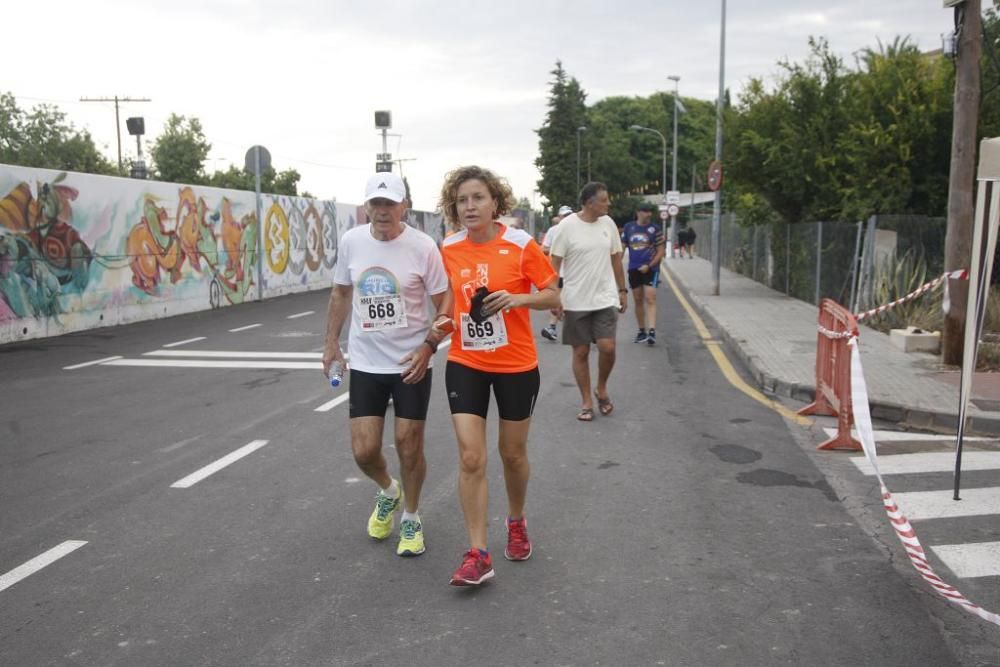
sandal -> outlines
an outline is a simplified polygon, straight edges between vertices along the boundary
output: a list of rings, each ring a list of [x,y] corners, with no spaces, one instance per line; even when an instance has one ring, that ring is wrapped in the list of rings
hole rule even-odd
[[[614,410],[614,406],[610,398],[611,397],[603,398],[599,397],[595,390],[595,397],[597,398],[598,406],[600,412],[603,416],[607,416],[611,414]]]
[[[593,421],[594,417],[594,413],[592,408],[581,408],[576,418],[580,421],[589,422]]]

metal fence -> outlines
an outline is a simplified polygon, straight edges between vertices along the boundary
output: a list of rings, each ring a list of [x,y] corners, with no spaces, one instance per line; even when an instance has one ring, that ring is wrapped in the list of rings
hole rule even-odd
[[[922,216],[892,215],[874,216],[865,222],[824,222],[751,226],[741,226],[735,214],[727,213],[721,219],[721,266],[803,301],[818,305],[822,298],[831,298],[855,311],[875,305],[872,290],[875,274],[881,267],[892,266],[904,256],[925,267],[929,278],[943,273],[946,219]],[[700,256],[710,257],[712,221],[710,217],[698,217],[691,224],[697,235],[696,249]]]

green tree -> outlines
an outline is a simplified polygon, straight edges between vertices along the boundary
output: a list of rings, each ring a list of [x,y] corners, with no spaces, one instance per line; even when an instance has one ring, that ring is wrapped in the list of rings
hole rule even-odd
[[[100,174],[114,174],[118,171],[99,151],[87,131],[78,130],[66,120],[66,115],[56,107],[48,105],[37,105],[29,112],[19,108],[13,95],[4,92],[0,97],[0,162],[22,166]]]
[[[851,79],[851,91],[847,99],[849,125],[838,141],[838,169],[842,172],[841,215],[842,219],[862,219],[877,213],[917,213],[929,215],[944,215],[947,204],[952,121],[951,117],[953,78],[950,65],[941,57],[928,58],[905,39],[898,39],[878,50],[866,49],[858,54],[859,73]]]
[[[270,166],[261,172],[261,191],[267,193],[294,196],[298,196],[297,185],[301,177],[297,170],[291,168],[278,173]],[[214,187],[250,191],[255,191],[255,177],[252,173],[231,165],[228,170],[215,172],[207,179],[206,184]],[[302,196],[307,196],[304,192]]]
[[[738,182],[738,189],[758,194],[787,221],[792,223],[807,220],[836,219],[840,209],[842,170],[838,170],[839,150],[837,144],[839,138],[849,127],[846,99],[850,93],[851,75],[838,57],[832,54],[825,40],[810,39],[811,54],[805,64],[779,63],[786,73],[774,92],[768,92],[760,79],[751,79],[737,108],[728,116],[727,173],[729,182]]]
[[[577,201],[577,142],[578,128],[587,125],[585,101],[586,95],[576,78],[568,78],[561,61],[557,61],[555,70],[550,71],[554,78],[551,86],[548,104],[549,109],[542,127],[535,131],[539,136],[539,155],[534,162],[542,176],[537,183],[539,192],[550,208]]]
[[[171,113],[162,132],[153,143],[150,152],[152,163],[152,172],[157,180],[198,185],[206,183],[207,179],[204,170],[204,165],[211,147],[204,135],[200,121],[194,117],[188,119],[181,115]]]

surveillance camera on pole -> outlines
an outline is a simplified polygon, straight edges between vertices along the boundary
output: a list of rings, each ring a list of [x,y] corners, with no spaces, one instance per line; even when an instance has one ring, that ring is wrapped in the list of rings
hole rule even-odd
[[[131,117],[126,119],[126,123],[129,134],[136,137],[137,147],[137,159],[133,161],[131,166],[130,177],[143,180],[147,178],[147,170],[143,158],[141,146],[141,138],[144,134],[144,117]]]
[[[375,128],[382,131],[382,152],[377,154],[376,167],[376,172],[392,172],[392,158],[387,148],[387,130],[392,128],[391,110],[378,110],[374,112]]]

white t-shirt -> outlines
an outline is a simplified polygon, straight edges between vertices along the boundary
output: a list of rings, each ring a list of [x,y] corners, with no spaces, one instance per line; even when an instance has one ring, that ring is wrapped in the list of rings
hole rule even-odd
[[[546,253],[550,253],[552,245],[557,237],[561,228],[561,222],[549,228],[543,238],[541,246]],[[562,267],[560,267],[559,276],[562,277],[563,273]]]
[[[347,230],[340,241],[334,276],[335,284],[353,286],[351,322],[348,341],[349,366],[360,371],[385,374],[402,372],[407,367],[399,361],[419,346],[427,336],[432,321],[428,296],[447,292],[448,282],[440,253],[434,240],[423,232],[404,224],[402,233],[391,241],[380,241],[371,236],[370,225],[366,224]]]
[[[562,258],[561,270],[563,278],[561,298],[563,308],[570,311],[590,311],[619,306],[618,290],[612,266],[611,254],[622,254],[620,232],[610,216],[602,216],[593,223],[584,222],[574,213],[563,219],[558,226],[561,230],[553,242],[551,255]]]

